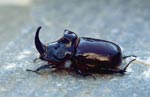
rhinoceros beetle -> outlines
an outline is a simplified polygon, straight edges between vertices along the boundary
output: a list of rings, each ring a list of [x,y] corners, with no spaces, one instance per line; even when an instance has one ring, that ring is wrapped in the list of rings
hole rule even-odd
[[[128,57],[137,57],[133,55],[125,56],[123,56],[122,53],[121,48],[116,44],[112,42],[104,40],[98,39],[89,38],[85,37],[79,37],[73,32],[68,30],[64,30],[64,36],[58,40],[54,42],[52,42],[46,45],[41,42],[39,38],[39,32],[41,28],[42,27],[39,27],[36,32],[35,37],[35,44],[36,48],[40,54],[39,60],[40,59],[48,62],[48,64],[42,66],[34,70],[27,69],[27,71],[31,71],[34,72],[39,73],[40,70],[50,68],[48,69],[54,68],[57,70],[65,70],[74,71],[79,74],[83,76],[90,75],[94,73],[104,73],[109,74],[118,73],[123,74],[127,71],[126,70],[130,63],[134,61],[136,59],[132,59],[123,69],[121,69],[118,67],[122,64],[122,60],[126,59]]]

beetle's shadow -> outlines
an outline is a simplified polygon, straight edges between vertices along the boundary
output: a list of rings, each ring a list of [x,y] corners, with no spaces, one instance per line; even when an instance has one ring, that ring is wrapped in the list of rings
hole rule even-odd
[[[83,79],[91,79],[95,80],[100,78],[101,80],[101,78],[110,79],[115,77],[119,78],[117,77],[122,77],[127,74],[108,74],[100,73],[94,74],[96,73],[93,74],[84,76],[76,73],[77,72],[72,71],[60,70],[53,71],[49,70],[42,70],[44,71],[40,71],[40,72],[36,74],[43,76],[47,75],[46,76],[50,75],[59,76],[59,77],[62,76],[62,77],[65,76],[69,76],[67,75],[74,77],[74,78]]]
[[[117,77],[123,77],[125,75],[119,74],[102,74],[104,73],[95,74],[84,76],[74,73],[70,73],[72,74],[68,73],[72,76],[76,78],[83,79],[95,79],[93,80],[102,79],[110,79],[115,77],[119,78]]]

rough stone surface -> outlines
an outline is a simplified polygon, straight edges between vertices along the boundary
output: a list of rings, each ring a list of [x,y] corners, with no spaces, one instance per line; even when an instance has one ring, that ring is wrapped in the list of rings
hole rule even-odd
[[[132,63],[128,69],[126,74],[122,76],[120,75],[96,75],[96,80],[90,77],[84,78],[74,74],[66,72],[54,73],[50,73],[43,75],[38,75],[30,72],[26,72],[27,68],[34,69],[43,64],[46,62],[41,62],[33,63],[34,58],[38,57],[38,53],[35,48],[33,40],[35,32],[38,26],[42,26],[43,27],[40,34],[41,40],[46,43],[54,41],[61,37],[65,28],[69,29],[75,32],[80,36],[85,36],[104,39],[112,41],[120,45],[125,55],[132,54],[137,55],[139,59],[145,62],[150,63],[150,25],[150,0],[84,0],[65,0],[67,1],[59,0],[56,1],[52,0],[35,0],[30,10],[31,20],[22,28],[22,32],[18,35],[16,39],[10,42],[5,49],[1,50],[0,55],[1,55],[0,60],[0,97],[149,97],[150,93],[150,66],[145,66],[139,63]],[[123,64],[124,65],[130,60],[126,60]]]

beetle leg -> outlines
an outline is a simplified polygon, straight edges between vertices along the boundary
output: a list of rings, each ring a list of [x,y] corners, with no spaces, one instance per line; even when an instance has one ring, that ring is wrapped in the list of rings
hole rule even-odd
[[[123,71],[126,71],[127,67],[134,61],[137,59],[134,59],[132,60],[124,67]]]
[[[131,63],[137,59],[134,59],[132,60],[126,65],[124,69],[110,69],[100,68],[100,72],[103,73],[109,74],[113,73],[117,73],[124,74],[125,73],[127,68],[130,64]]]
[[[41,58],[35,58],[33,61],[34,63]]]
[[[27,69],[25,70],[27,71],[36,72],[34,73],[40,74],[39,71],[41,70],[48,69],[55,68],[55,65],[53,65],[47,64],[49,65],[44,65],[39,67],[35,70]]]
[[[134,58],[138,57],[134,55],[129,55],[127,56],[123,56],[123,59],[125,59],[129,57],[136,57]]]

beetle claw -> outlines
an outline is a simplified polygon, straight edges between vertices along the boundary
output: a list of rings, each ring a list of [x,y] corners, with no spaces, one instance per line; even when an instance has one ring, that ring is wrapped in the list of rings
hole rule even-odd
[[[36,70],[26,69],[26,71],[33,72],[40,75],[40,73]]]
[[[124,70],[120,70],[119,73],[121,74],[125,74],[126,71],[127,73],[127,71],[123,69]]]

